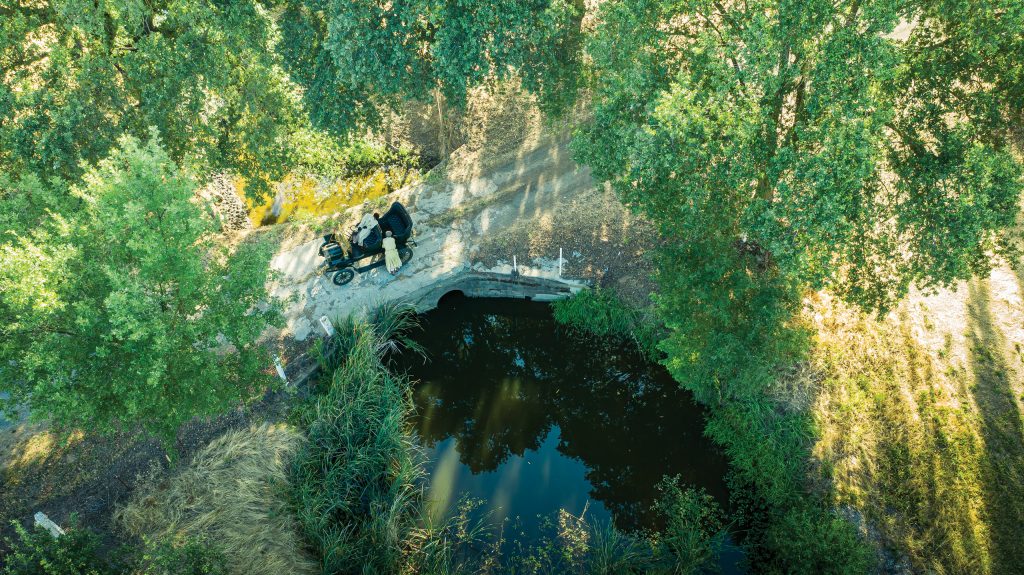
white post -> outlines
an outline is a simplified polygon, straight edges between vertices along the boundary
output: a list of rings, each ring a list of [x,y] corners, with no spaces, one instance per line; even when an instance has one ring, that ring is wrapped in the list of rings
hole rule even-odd
[[[563,250],[560,246],[559,252],[558,267],[558,276],[560,280],[562,278],[563,264]]]
[[[277,372],[279,376],[286,385],[288,382],[287,377],[279,356],[275,355],[274,358],[274,364]]]
[[[516,274],[518,274],[517,262],[516,257],[517,256],[513,255],[513,272]]]
[[[332,324],[326,315],[319,318],[319,322],[326,333],[327,337],[334,335],[334,329]]]
[[[41,512],[36,512],[34,516],[36,526],[41,526],[50,532],[53,537],[57,538],[65,534],[65,531],[51,520],[47,515]]]

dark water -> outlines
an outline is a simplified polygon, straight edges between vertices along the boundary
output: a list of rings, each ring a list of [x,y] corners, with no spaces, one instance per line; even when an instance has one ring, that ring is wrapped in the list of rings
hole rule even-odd
[[[664,475],[679,475],[684,483],[704,488],[726,506],[725,459],[703,435],[703,412],[660,366],[652,364],[629,346],[603,346],[567,332],[556,324],[547,305],[520,300],[447,298],[441,308],[423,316],[425,331],[418,339],[426,346],[431,362],[405,360],[404,366],[415,379],[416,431],[429,456],[430,494],[438,510],[449,512],[463,495],[481,499],[495,521],[518,519],[526,537],[536,536],[537,516],[553,517],[560,508],[598,520],[610,520],[623,531],[660,527],[651,506],[657,495],[656,486]]]

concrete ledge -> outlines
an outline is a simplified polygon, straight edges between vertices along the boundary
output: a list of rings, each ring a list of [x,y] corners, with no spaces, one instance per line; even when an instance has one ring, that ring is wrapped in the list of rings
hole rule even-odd
[[[540,302],[549,302],[566,298],[590,286],[584,281],[519,275],[498,272],[463,269],[452,273],[401,297],[394,298],[390,301],[411,304],[419,314],[436,308],[444,296],[453,292],[460,292],[466,297],[528,299]],[[305,391],[305,385],[318,371],[318,366],[314,358],[307,352],[291,359],[286,367],[289,384]],[[361,307],[351,311],[358,314],[369,313],[370,307]],[[384,303],[378,300],[377,304]]]
[[[585,283],[575,281],[478,271],[464,271],[453,274],[450,278],[441,278],[436,282],[407,295],[401,300],[414,306],[417,311],[422,313],[436,308],[441,298],[452,292],[460,292],[468,297],[529,299],[538,301],[549,302],[568,297],[586,287]]]

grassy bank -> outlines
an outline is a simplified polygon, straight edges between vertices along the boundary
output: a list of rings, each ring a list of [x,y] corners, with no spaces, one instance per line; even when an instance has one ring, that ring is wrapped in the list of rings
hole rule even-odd
[[[861,317],[836,305],[819,313],[816,367],[822,375],[819,395],[813,409],[819,433],[814,455],[832,484],[833,503],[864,519],[873,538],[918,572],[1000,574],[1018,573],[1024,560],[1018,532],[1024,520],[1024,438],[1021,410],[1020,351],[1011,344],[997,318],[998,308],[1009,304],[992,296],[989,280],[975,280],[933,312],[920,305],[906,305],[898,316],[882,321]],[[963,304],[964,322],[943,321],[942,313],[949,315]],[[935,350],[921,343],[931,336],[943,343]],[[916,335],[911,313],[924,320]]]

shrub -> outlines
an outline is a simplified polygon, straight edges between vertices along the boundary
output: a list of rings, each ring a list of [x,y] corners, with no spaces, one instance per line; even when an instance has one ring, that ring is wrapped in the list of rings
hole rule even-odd
[[[640,350],[652,357],[656,357],[658,334],[656,328],[650,319],[621,301],[611,289],[596,288],[591,290],[583,290],[571,297],[553,302],[552,307],[555,320],[579,332],[596,338],[617,341],[630,341],[636,344]]]
[[[663,494],[656,506],[666,521],[665,531],[658,540],[668,558],[671,572],[678,574],[694,574],[712,570],[718,565],[720,549],[725,544],[726,534],[724,515],[715,500],[702,489],[680,487],[678,477],[664,479],[659,487]]]
[[[187,540],[177,545],[164,541],[147,540],[144,551],[138,559],[138,565],[131,571],[131,575],[227,575],[229,571],[225,555],[206,540],[205,539]]]
[[[766,566],[765,572],[790,573],[802,573],[818,575],[857,575],[869,572],[873,559],[872,552],[860,538],[853,524],[815,504],[805,504],[780,511],[782,515],[773,520],[765,535],[765,544],[774,551],[776,560],[774,565]]]
[[[12,522],[17,538],[5,540],[11,551],[4,559],[3,575],[112,575],[119,572],[116,567],[100,556],[99,549],[99,539],[97,535],[86,529],[76,527],[72,519],[72,524],[66,531],[65,535],[55,538],[45,528],[37,527],[29,531],[18,522]]]
[[[342,145],[337,139],[324,132],[311,129],[303,129],[295,132],[290,138],[297,170],[302,173],[335,178],[347,178],[365,176],[379,169],[393,167],[415,169],[419,163],[417,156],[410,148],[395,148],[361,139],[353,139]]]

